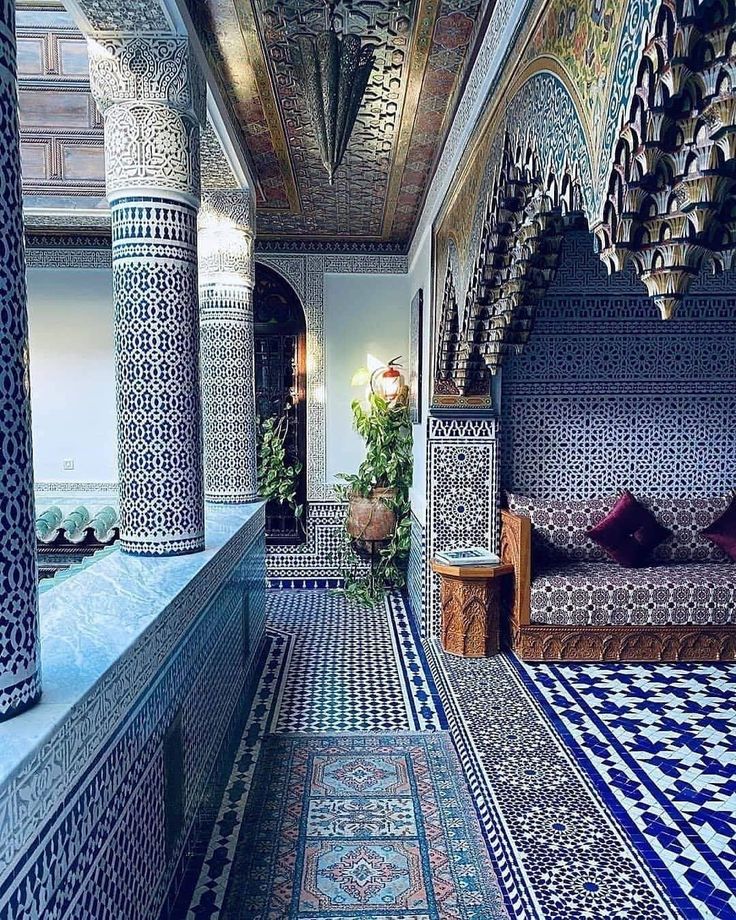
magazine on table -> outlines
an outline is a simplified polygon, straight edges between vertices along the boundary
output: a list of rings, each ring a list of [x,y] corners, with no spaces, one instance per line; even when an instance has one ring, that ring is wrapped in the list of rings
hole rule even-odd
[[[471,547],[463,547],[447,550],[436,554],[437,561],[445,564],[458,566],[469,565],[481,566],[484,565],[497,565],[501,561],[499,556],[482,547],[473,546]]]

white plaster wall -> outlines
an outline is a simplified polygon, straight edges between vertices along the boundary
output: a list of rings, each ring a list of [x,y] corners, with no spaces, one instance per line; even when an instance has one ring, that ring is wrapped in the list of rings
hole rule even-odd
[[[414,481],[410,496],[413,512],[423,522],[426,506],[426,432],[432,370],[431,364],[433,358],[431,344],[433,333],[431,327],[432,306],[433,300],[431,264],[431,240],[426,236],[423,243],[417,250],[410,264],[409,273],[410,299],[418,289],[422,287],[424,304],[423,313],[422,373],[422,407],[420,424],[414,426]]]
[[[370,274],[326,274],[324,278],[324,316],[326,379],[327,476],[331,482],[338,472],[354,472],[364,456],[363,443],[352,427],[351,401],[363,395],[360,389],[351,388],[350,381],[356,370],[365,365],[368,352],[385,363],[400,354],[408,364],[411,289],[406,275]]]
[[[27,272],[30,340],[30,363],[35,481],[84,482],[117,481],[112,288],[112,272],[101,269],[33,269]],[[74,460],[74,470],[63,470],[64,459]]]

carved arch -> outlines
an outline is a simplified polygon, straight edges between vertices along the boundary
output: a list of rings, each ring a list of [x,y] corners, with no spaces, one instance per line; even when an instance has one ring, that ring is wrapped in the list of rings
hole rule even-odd
[[[575,103],[560,76],[545,70],[532,75],[514,96],[498,129],[499,139],[493,145],[497,158],[487,190],[482,226],[456,345],[450,343],[456,329],[446,322],[441,327],[438,363],[458,394],[467,395],[488,384],[489,375],[496,372],[506,352],[521,350],[531,331],[536,305],[544,294],[558,265],[563,228],[569,223],[584,220],[591,208],[592,174],[588,140]],[[450,290],[446,284],[442,312],[443,317],[451,315]],[[443,357],[452,351],[452,361],[443,363]],[[453,316],[460,316],[456,299]]]
[[[653,18],[640,56],[634,91],[616,141],[601,218],[593,228],[601,256],[610,272],[631,264],[665,319],[672,317],[694,278],[705,266],[719,272],[732,266],[736,241],[736,31],[736,5],[733,0],[662,0]]]

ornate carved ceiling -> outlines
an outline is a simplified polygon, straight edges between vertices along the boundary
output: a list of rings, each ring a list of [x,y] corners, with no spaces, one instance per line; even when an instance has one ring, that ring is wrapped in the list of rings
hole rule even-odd
[[[188,0],[189,7],[241,128],[257,181],[258,237],[408,242],[478,39],[491,9],[491,0],[349,0],[341,5],[338,19],[376,48],[376,65],[342,166],[332,187],[322,164],[297,77],[295,33],[320,31],[324,24],[323,0]]]

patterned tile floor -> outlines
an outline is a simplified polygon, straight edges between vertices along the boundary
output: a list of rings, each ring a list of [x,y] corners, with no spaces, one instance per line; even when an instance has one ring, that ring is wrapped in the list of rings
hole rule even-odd
[[[594,666],[526,667],[507,655],[473,662],[447,656],[432,642],[424,652],[400,597],[388,598],[386,608],[368,611],[348,605],[340,596],[320,591],[275,591],[268,593],[269,633],[266,661],[211,835],[193,853],[186,907],[175,911],[174,918],[227,918],[240,832],[250,830],[247,803],[262,746],[283,739],[329,733],[450,733],[462,763],[510,917],[552,920],[663,920],[667,918],[736,918],[736,667]],[[384,915],[369,911],[358,914],[365,920]]]

